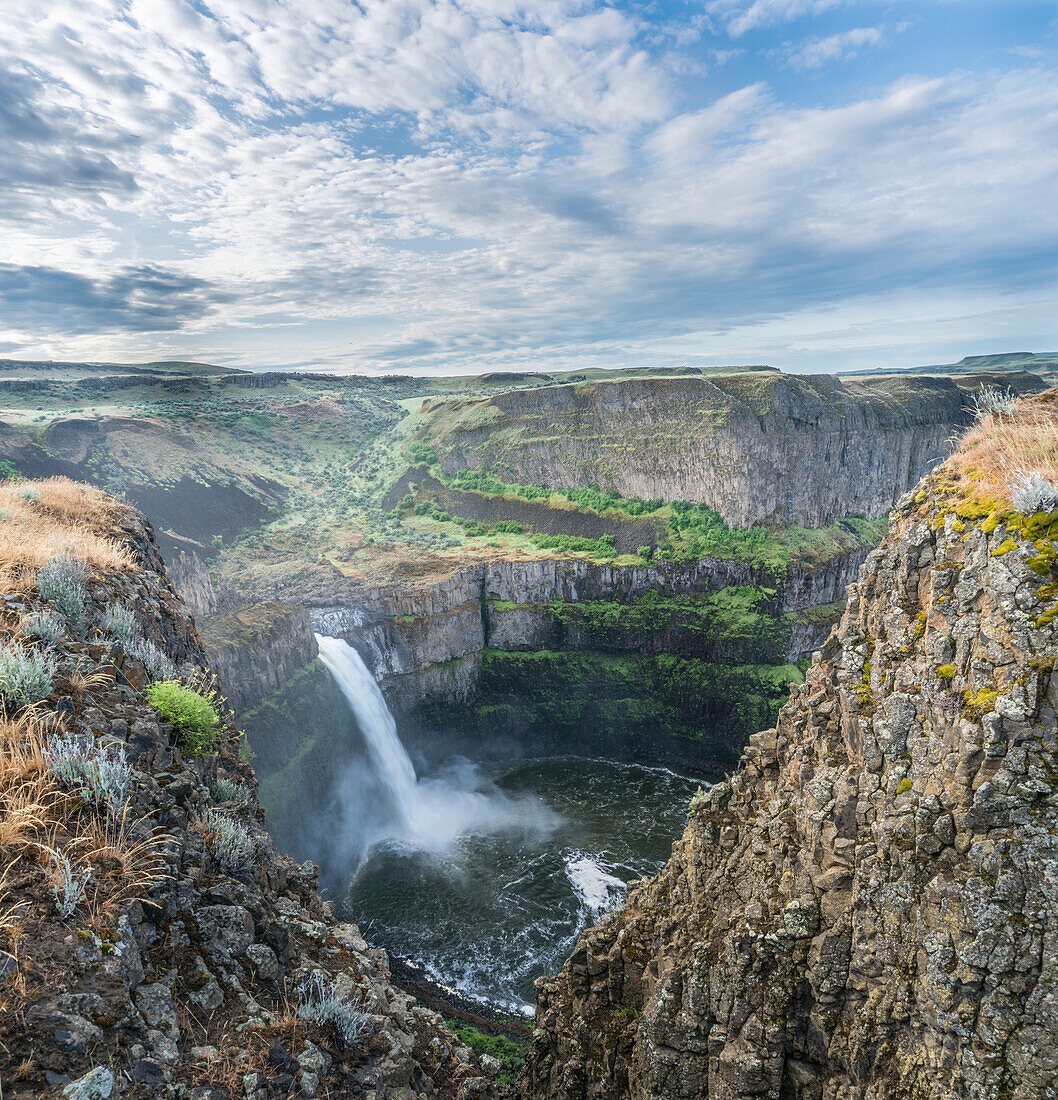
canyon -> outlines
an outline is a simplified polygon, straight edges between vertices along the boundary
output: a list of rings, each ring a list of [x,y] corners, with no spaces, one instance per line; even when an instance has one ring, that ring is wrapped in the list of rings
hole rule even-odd
[[[316,895],[326,884],[349,917],[367,888],[405,865],[373,870],[344,898],[363,852],[336,849],[333,834],[378,792],[342,785],[363,759],[366,719],[350,694],[375,699],[368,749],[400,765],[400,806],[436,796],[503,814],[538,815],[541,837],[555,826],[530,790],[500,790],[491,774],[430,773],[429,752],[542,761],[517,773],[556,789],[564,754],[595,758],[594,771],[681,800],[701,780],[685,832],[658,876],[631,883],[624,908],[601,917],[623,894],[629,867],[651,876],[660,854],[648,844],[615,875],[579,850],[576,830],[554,841],[583,905],[568,916],[579,935],[562,970],[536,984],[536,1023],[517,1094],[529,1098],[775,1097],[832,1100],[1050,1095],[1056,1081],[1053,951],[1058,854],[1053,843],[1055,751],[1054,513],[1020,515],[962,451],[930,474],[975,417],[973,399],[993,377],[797,380],[763,368],[522,385],[498,378],[423,398],[413,392],[348,469],[321,434],[319,463],[284,487],[277,468],[260,532],[211,546],[177,517],[176,500],[208,490],[231,453],[209,441],[211,473],[157,469],[149,500],[166,520],[164,539],[127,505],[99,504],[108,531],[135,561],[130,573],[92,574],[92,617],[131,597],[151,639],[191,682],[208,668],[236,721],[216,754],[194,755],[140,698],[150,678],[134,657],[93,636],[57,644],[64,676],[46,701],[80,732],[134,762],[137,811],[173,835],[168,874],[120,924],[81,941],[56,924],[32,869],[17,883],[42,941],[70,974],[33,1012],[41,1038],[16,1043],[38,1066],[18,1098],[95,1071],[89,1051],[109,1049],[133,1095],[217,1100],[235,1087],[260,1100],[281,1088],[351,1088],[350,1095],[492,1096],[497,1070],[412,997],[432,995],[428,981],[391,978],[385,951]],[[286,1032],[281,1002],[313,971],[338,982],[346,1003],[366,1003],[373,1037],[354,1057],[340,1052],[333,1031]],[[251,875],[224,873],[200,824],[221,811],[250,831],[259,863]],[[251,385],[238,378],[164,380],[250,393],[247,408],[307,384],[283,379]],[[6,628],[44,605],[32,585],[5,598]],[[251,1036],[245,1054],[211,1077],[205,1066],[235,1033]],[[21,437],[6,459],[71,469]],[[1055,411],[1050,395],[1020,402],[1046,437]],[[1043,389],[1038,377],[1008,371],[1009,399]],[[224,493],[254,494],[248,470],[229,467]],[[200,1035],[182,1006],[204,1006],[220,1014]],[[244,785],[248,798],[234,807],[219,797],[218,779]],[[377,481],[371,503],[346,505],[359,478]],[[637,454],[610,480],[622,436]],[[637,417],[655,442],[653,452],[631,429]],[[974,431],[1007,421],[978,413]],[[74,692],[86,668],[102,678]],[[456,476],[489,468],[492,480]]]

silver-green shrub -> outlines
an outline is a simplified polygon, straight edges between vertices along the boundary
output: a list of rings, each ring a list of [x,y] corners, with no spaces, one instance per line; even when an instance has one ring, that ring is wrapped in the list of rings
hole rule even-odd
[[[16,708],[36,703],[51,694],[56,666],[55,658],[45,652],[26,647],[19,642],[0,647],[0,696],[6,704]]]
[[[22,616],[20,622],[21,631],[29,637],[33,637],[54,645],[64,638],[66,631],[66,619],[56,612],[42,611],[27,614]]]
[[[208,810],[204,819],[207,846],[216,860],[224,869],[233,874],[240,874],[251,870],[255,863],[254,840],[248,829],[239,822],[216,810]]]
[[[102,811],[118,815],[127,803],[132,780],[132,769],[125,756],[124,748],[119,746],[111,754],[105,751],[88,735],[67,737],[57,736],[50,738],[45,748],[45,754],[56,779],[64,786],[79,793],[84,799]]]
[[[235,802],[249,806],[255,804],[255,798],[252,790],[248,785],[226,777],[218,777],[213,783],[211,788],[214,796],[219,802]]]
[[[72,916],[79,904],[85,900],[85,890],[91,875],[91,869],[87,866],[76,872],[64,853],[54,852],[51,857],[56,866],[56,873],[53,892],[60,919],[64,920]]]
[[[78,636],[84,635],[86,624],[85,608],[87,567],[85,563],[66,554],[60,554],[39,568],[36,577],[38,590],[41,597],[63,614],[71,631]]]
[[[133,611],[122,603],[113,602],[108,604],[104,611],[100,624],[100,630],[104,636],[120,642],[127,647],[140,636],[139,628]]]
[[[1011,484],[1011,500],[1017,511],[1030,516],[1038,512],[1048,513],[1058,509],[1058,487],[1039,473],[1020,473]]]
[[[330,1026],[345,1048],[353,1046],[365,1033],[368,1022],[362,997],[352,1004],[339,999],[336,983],[320,971],[314,971],[301,989],[298,1016],[321,1027]]]

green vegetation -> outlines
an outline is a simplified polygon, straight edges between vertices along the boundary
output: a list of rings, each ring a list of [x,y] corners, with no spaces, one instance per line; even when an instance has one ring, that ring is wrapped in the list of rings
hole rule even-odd
[[[497,1075],[496,1082],[501,1087],[512,1084],[522,1068],[528,1043],[527,1039],[518,1042],[507,1035],[491,1035],[468,1023],[447,1019],[446,1025],[462,1042],[478,1055],[486,1054],[498,1059],[502,1067]]]
[[[192,755],[206,751],[214,746],[220,736],[221,722],[216,694],[212,689],[205,692],[186,686],[175,680],[161,680],[149,685],[146,692],[148,702],[159,714],[162,719],[171,723],[177,731],[180,747]]]
[[[531,735],[538,748],[575,744],[662,760],[666,752],[693,757],[721,768],[733,766],[748,734],[773,724],[779,708],[788,697],[789,684],[804,679],[794,665],[729,664],[676,654],[614,653],[555,650],[520,652],[484,650],[477,694],[467,702],[423,705],[422,717],[437,728],[458,728],[490,735],[506,733]]]
[[[626,604],[612,601],[554,602],[549,607],[559,628],[557,642],[574,629],[587,645],[600,649],[639,649],[650,639],[665,639],[666,648],[736,663],[783,664],[789,643],[792,617],[781,613],[781,601],[776,589],[735,586],[699,596],[666,597],[652,590]]]
[[[577,553],[602,558],[616,557],[615,538],[611,535],[603,535],[596,539],[570,536],[562,534],[556,535],[537,534],[531,537],[531,543],[538,548],[568,553]]]

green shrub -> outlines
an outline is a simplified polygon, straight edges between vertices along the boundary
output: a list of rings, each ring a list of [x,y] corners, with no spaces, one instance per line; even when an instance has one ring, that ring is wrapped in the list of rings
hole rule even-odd
[[[497,1075],[496,1082],[501,1087],[514,1082],[524,1063],[527,1041],[517,1042],[507,1035],[491,1035],[468,1023],[449,1020],[445,1024],[458,1038],[464,1044],[477,1054],[487,1054],[499,1060],[502,1067]]]
[[[216,693],[212,691],[204,693],[182,684],[175,680],[163,680],[152,683],[147,689],[147,700],[163,719],[171,723],[177,730],[180,747],[193,755],[211,748],[219,738],[221,723],[216,701]]]
[[[27,648],[17,641],[0,648],[0,697],[7,704],[17,708],[37,702],[49,696],[53,689],[53,678],[56,668],[56,660],[46,653]]]

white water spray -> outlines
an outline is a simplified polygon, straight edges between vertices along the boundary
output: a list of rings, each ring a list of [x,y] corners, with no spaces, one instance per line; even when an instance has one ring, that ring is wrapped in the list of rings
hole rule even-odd
[[[364,738],[375,773],[389,797],[396,819],[393,829],[382,828],[376,839],[395,839],[416,848],[443,852],[458,836],[516,828],[527,830],[551,829],[556,821],[555,815],[536,799],[512,799],[496,789],[481,790],[482,780],[472,768],[464,768],[444,778],[418,780],[411,760],[398,737],[395,720],[375,679],[358,653],[342,639],[316,635],[320,656],[352,710]]]

